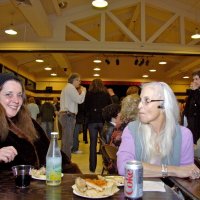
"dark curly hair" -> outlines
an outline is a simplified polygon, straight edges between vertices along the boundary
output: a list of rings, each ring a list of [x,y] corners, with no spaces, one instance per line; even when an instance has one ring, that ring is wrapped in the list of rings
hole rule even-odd
[[[112,118],[116,118],[121,109],[121,106],[118,104],[111,104],[103,108],[102,112],[102,116],[103,118],[106,122],[110,122]]]

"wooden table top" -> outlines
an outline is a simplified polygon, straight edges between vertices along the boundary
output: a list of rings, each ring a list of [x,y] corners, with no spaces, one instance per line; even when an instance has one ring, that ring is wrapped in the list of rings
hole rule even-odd
[[[200,179],[196,179],[194,180],[187,178],[186,179],[174,177],[170,177],[169,179],[181,190],[188,196],[192,199],[198,200],[196,199],[200,200]]]
[[[50,200],[63,200],[61,199],[70,200],[74,200],[84,199],[73,194],[72,186],[75,182],[75,178],[79,176],[84,178],[88,178],[95,177],[95,175],[71,174],[64,174],[64,177],[62,178],[62,182],[60,186],[47,186],[45,182],[46,181],[37,180],[33,180],[33,178],[30,185],[28,188],[22,189],[16,188],[15,185],[14,178],[11,172],[10,173],[0,172],[0,199],[3,200],[41,200],[45,199]],[[178,200],[178,198],[174,192],[167,186],[165,187],[167,192],[144,192],[142,199],[145,200]],[[111,200],[115,199],[124,200],[124,189],[125,188],[121,187],[119,192],[118,192],[114,195],[111,197],[105,198]],[[158,179],[154,179],[160,181],[160,179],[156,178]],[[148,180],[152,180],[153,179],[148,179]]]

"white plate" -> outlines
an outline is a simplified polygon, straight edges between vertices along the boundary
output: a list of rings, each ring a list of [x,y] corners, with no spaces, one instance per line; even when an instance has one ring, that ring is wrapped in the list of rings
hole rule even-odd
[[[85,196],[79,193],[75,190],[73,188],[73,193],[78,196],[85,198],[89,199],[87,198],[94,199],[106,198],[114,195],[115,194],[108,195],[108,196],[94,197]]]
[[[38,180],[44,180],[45,181],[46,180],[46,176],[44,175],[42,175],[38,177],[32,175],[32,178]],[[63,175],[65,174],[61,173],[61,177],[65,176]]]
[[[124,177],[122,176],[106,176],[104,177],[108,182],[110,180],[115,182],[117,186],[120,186],[118,187],[123,186],[124,186]]]

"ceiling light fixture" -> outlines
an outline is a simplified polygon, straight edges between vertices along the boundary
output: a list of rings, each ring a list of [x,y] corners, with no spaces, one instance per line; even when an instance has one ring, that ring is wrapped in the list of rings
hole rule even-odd
[[[146,75],[141,76],[144,78],[148,78],[150,76]]]
[[[57,76],[57,74],[55,73],[51,73],[51,76]]]
[[[159,64],[162,65],[164,65],[168,63],[165,61],[159,61]]]
[[[16,31],[10,27],[11,28],[6,29],[5,32],[6,34],[11,35],[17,35],[17,31]],[[13,26],[13,24],[10,25]]]
[[[187,76],[184,76],[183,79],[189,79],[191,77]]]
[[[134,65],[137,66],[138,65],[139,66],[143,66],[144,65],[149,66],[150,61],[149,57],[153,57],[151,56],[136,56],[135,58]]]
[[[97,77],[101,75],[98,74],[93,74],[93,76]]]
[[[44,69],[48,71],[52,70],[52,68],[50,67],[45,67]]]
[[[152,72],[156,72],[156,69],[151,69],[148,71]]]
[[[119,59],[117,57],[116,61],[116,65],[119,65],[120,63]]]
[[[45,61],[42,59],[36,59],[35,61],[39,63],[43,63]]]
[[[200,35],[197,27],[195,30],[195,34],[194,34],[190,37],[193,39],[200,39]]]
[[[9,35],[17,35],[17,31],[15,29],[14,31],[13,25],[14,27],[13,23],[14,13],[11,13],[11,22],[9,28],[5,29],[5,33]]]
[[[67,2],[63,0],[59,0],[58,3],[59,7],[62,9],[66,8],[68,4]]]
[[[144,58],[142,58],[138,65],[141,66],[144,64]]]
[[[96,71],[100,71],[101,69],[97,67],[92,70]]]
[[[147,59],[145,63],[146,63],[146,66],[150,65],[149,64],[149,60]]]
[[[109,59],[105,59],[105,62],[109,65],[110,64],[110,60]]]
[[[97,58],[98,59],[94,59],[93,62],[96,63],[101,63],[102,61],[101,60]]]
[[[105,0],[93,0],[92,3],[93,6],[97,8],[103,8],[107,6],[108,4],[109,3]]]
[[[137,66],[139,61],[137,57],[134,62],[135,66],[136,64]]]

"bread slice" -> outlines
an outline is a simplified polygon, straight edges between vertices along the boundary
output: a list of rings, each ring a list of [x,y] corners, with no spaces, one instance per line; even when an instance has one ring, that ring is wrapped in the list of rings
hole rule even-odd
[[[86,185],[97,190],[98,191],[103,191],[103,185],[104,187],[107,183],[107,182],[103,180],[89,179],[85,179]]]
[[[75,184],[77,188],[80,192],[85,192],[87,190],[86,181],[83,179],[79,177],[75,179]]]

